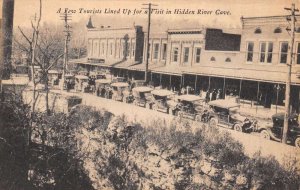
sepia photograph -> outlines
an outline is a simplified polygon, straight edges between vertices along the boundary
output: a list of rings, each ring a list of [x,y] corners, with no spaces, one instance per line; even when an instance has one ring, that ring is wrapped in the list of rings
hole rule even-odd
[[[295,0],[147,0],[0,0],[0,190],[300,190],[300,0]]]

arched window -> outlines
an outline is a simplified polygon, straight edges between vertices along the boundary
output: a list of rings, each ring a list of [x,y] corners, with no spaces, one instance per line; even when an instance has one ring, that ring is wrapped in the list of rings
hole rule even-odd
[[[282,31],[280,27],[277,27],[274,31],[274,33],[282,33]]]
[[[255,34],[259,34],[263,32],[262,31],[260,28],[256,28],[254,32]]]
[[[225,61],[226,62],[231,62],[231,58],[227,57]]]
[[[215,57],[211,57],[210,61],[216,61]]]

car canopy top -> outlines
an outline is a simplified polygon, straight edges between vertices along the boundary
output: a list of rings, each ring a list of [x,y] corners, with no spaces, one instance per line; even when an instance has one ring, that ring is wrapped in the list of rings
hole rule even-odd
[[[116,87],[127,87],[130,85],[128,83],[124,82],[115,82],[117,83],[112,83],[111,86]]]
[[[109,79],[99,79],[95,80],[95,83],[104,84],[110,84],[111,82],[111,80]]]
[[[211,101],[208,103],[210,106],[214,106],[223,108],[230,109],[228,108],[240,107],[240,105],[232,101],[230,101],[222,99],[223,100],[217,100]]]
[[[151,92],[153,89],[149,87],[143,86],[139,87],[137,87],[132,89],[133,91],[138,92]]]
[[[284,113],[279,113],[272,115],[272,119],[275,119],[284,120]],[[298,116],[297,114],[291,114],[289,117],[289,119],[293,119],[296,118],[297,120]]]
[[[203,98],[199,96],[194,95],[190,95],[186,94],[188,95],[181,95],[177,97],[177,99],[183,101],[192,102],[200,100],[203,100]]]
[[[71,74],[67,74],[63,77],[68,78],[73,78],[75,76]]]
[[[85,80],[86,79],[87,81],[88,77],[87,76],[81,75],[77,75],[74,77],[81,80]]]
[[[175,94],[171,91],[163,89],[157,89],[150,92],[154,95],[161,96],[163,96],[161,97],[173,95]]]

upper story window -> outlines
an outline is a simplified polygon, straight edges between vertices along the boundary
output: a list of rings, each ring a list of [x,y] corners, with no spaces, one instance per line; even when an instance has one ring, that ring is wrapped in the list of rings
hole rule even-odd
[[[300,42],[298,42],[297,44],[297,48],[296,59],[297,57],[296,63],[300,65]]]
[[[273,46],[273,42],[261,42],[260,45],[260,62],[263,63],[272,63]]]
[[[189,49],[191,48],[185,47],[184,48],[184,63],[188,63],[189,61]]]
[[[110,43],[110,55],[113,55],[113,43]]]
[[[282,31],[280,27],[277,27],[274,31],[274,33],[282,33]]]
[[[105,55],[104,54],[105,43],[102,43],[101,51],[102,49],[101,54],[101,55]]]
[[[178,62],[178,47],[174,47],[172,53],[173,51],[172,61],[174,62]]]
[[[136,56],[135,55],[135,44],[133,42],[132,47],[132,57]]]
[[[216,61],[215,57],[211,57],[210,61]]]
[[[259,34],[263,32],[262,31],[260,28],[256,28],[254,32],[255,34]]]
[[[163,44],[162,55],[162,60],[166,60],[167,52],[167,44]]]
[[[195,63],[200,63],[200,62],[201,48],[196,48],[195,53]]]
[[[253,54],[254,50],[254,42],[247,42],[247,62],[253,62],[253,56],[254,52]]]
[[[287,63],[288,49],[288,42],[281,42],[280,45],[280,63],[286,64]]]
[[[153,59],[158,59],[159,49],[159,44],[157,43],[155,44],[154,45],[154,50]]]

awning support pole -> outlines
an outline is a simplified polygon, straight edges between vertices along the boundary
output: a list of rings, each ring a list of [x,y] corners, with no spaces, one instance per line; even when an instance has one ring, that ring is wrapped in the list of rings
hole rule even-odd
[[[278,82],[277,84],[276,89],[276,115],[277,113],[278,99],[280,87]]]
[[[258,82],[257,92],[257,96],[256,109],[256,114],[258,110],[258,108],[259,94],[260,88],[260,82]]]
[[[207,92],[211,91],[210,90],[211,77],[209,75],[209,78],[208,88]]]
[[[223,97],[225,100],[225,90],[226,80],[224,76],[223,89]]]
[[[195,77],[195,94],[197,91],[197,74]]]
[[[161,72],[160,74],[160,86],[162,86],[161,82],[162,76]]]
[[[242,84],[242,79],[240,80],[239,91],[239,98],[241,98],[240,95],[241,97]]]
[[[172,81],[172,77],[171,79],[172,75],[170,75],[169,82],[170,89],[173,90],[172,87],[172,82],[171,84]]]

